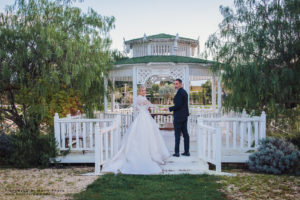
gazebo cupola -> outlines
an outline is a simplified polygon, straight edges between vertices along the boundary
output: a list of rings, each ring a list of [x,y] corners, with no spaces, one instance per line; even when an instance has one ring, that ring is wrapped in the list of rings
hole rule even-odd
[[[199,54],[199,41],[193,39],[181,37],[180,38],[177,32],[176,36],[162,33],[160,34],[152,35],[147,37],[144,33],[144,37],[126,41],[124,39],[124,46],[126,54],[132,53],[132,57],[155,56],[172,56],[170,55],[178,56],[182,56],[191,57],[195,56],[195,51],[197,47]]]

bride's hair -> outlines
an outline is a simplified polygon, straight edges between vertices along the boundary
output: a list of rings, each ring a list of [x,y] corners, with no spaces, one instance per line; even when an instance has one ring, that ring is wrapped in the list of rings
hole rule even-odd
[[[147,88],[143,85],[140,85],[138,90],[139,94],[143,89],[145,89]]]

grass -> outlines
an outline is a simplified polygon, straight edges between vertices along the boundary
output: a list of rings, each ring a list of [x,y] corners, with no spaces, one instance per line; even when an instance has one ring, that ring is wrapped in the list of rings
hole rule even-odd
[[[284,199],[289,200],[300,199],[300,177],[298,176],[282,174],[284,175],[275,175],[269,174],[255,173],[248,171],[244,169],[236,169],[232,170],[226,171],[237,175],[233,177],[222,177],[222,180],[220,182],[222,185],[222,191],[226,194],[228,199],[278,199],[282,200]]]
[[[224,199],[225,195],[220,191],[221,185],[219,182],[221,177],[205,175],[185,175],[145,176],[123,175],[115,175],[109,174],[100,177],[95,182],[88,186],[86,191],[74,195],[74,199],[81,200],[90,200],[97,199],[114,200],[112,199],[121,200],[126,199],[134,200],[161,199],[165,200],[172,199],[187,199],[191,200],[196,199]]]

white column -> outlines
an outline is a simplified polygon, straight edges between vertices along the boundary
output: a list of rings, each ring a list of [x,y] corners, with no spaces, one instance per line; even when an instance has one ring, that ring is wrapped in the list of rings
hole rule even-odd
[[[133,76],[132,80],[133,86],[133,115],[134,117],[136,116],[136,112],[137,96],[137,68],[135,67],[133,67],[133,73],[132,77]]]
[[[184,87],[188,95],[189,95],[190,82],[189,79],[189,68],[187,65],[185,68],[185,72],[184,79],[185,77],[184,82]],[[189,104],[189,97],[188,99],[188,106]]]
[[[114,77],[112,80],[112,84],[113,90],[111,94],[111,111],[114,112],[115,104],[115,97],[114,90],[115,82]]]
[[[212,108],[215,109],[216,109],[216,85],[215,76],[214,74],[211,81],[212,83]]]
[[[221,75],[219,75],[218,80],[218,112],[221,113],[222,105],[221,99],[222,95],[221,80]]]
[[[149,43],[147,46],[147,56],[150,56],[151,54],[151,45]]]
[[[104,77],[104,90],[105,88],[104,93],[104,112],[107,113],[108,102],[107,97],[107,79],[108,78]]]

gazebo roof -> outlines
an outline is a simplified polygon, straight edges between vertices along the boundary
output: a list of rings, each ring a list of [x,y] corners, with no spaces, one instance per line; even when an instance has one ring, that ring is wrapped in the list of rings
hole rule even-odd
[[[181,56],[142,56],[144,57],[140,57],[126,58],[115,62],[115,65],[130,64],[146,63],[155,62],[165,62],[182,63],[201,63],[206,64],[213,63],[213,61],[206,60],[198,58]]]
[[[151,35],[143,37],[130,40],[125,41],[124,43],[128,45],[131,45],[137,43],[142,43],[146,41],[148,42],[155,41],[174,41],[176,39],[176,35],[173,35],[162,33],[159,34]],[[198,40],[193,39],[189,38],[182,37],[178,37],[178,39],[180,42],[192,44],[193,46],[197,46],[198,44]]]

